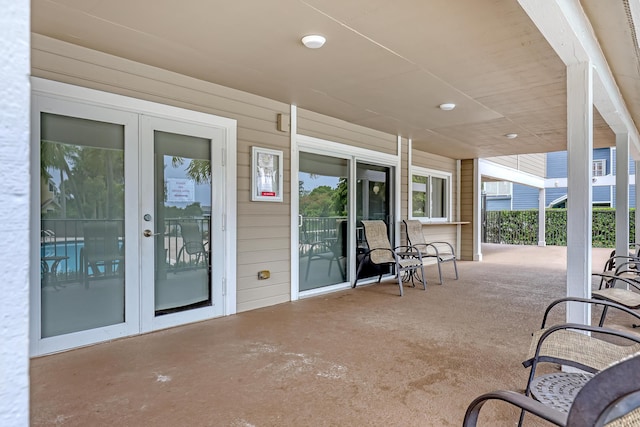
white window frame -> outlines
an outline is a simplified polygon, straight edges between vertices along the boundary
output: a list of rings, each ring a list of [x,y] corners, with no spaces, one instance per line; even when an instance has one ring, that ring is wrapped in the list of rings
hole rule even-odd
[[[592,161],[592,176],[594,177],[598,177],[605,176],[606,174],[606,159],[598,159]],[[596,169],[600,170],[602,174],[596,174]],[[595,166],[598,165],[600,166]]]
[[[409,173],[408,215],[410,219],[415,219],[425,223],[444,222],[450,222],[452,211],[452,173],[415,166],[411,166]],[[415,185],[421,185],[418,183],[413,183],[413,176],[427,177],[427,190],[429,193],[429,215],[421,216],[413,216],[413,194]],[[446,211],[444,217],[431,217],[430,213],[432,209],[432,205],[433,198],[431,194],[432,190],[431,181],[432,178],[444,179],[446,188],[445,193],[447,199],[444,204]]]

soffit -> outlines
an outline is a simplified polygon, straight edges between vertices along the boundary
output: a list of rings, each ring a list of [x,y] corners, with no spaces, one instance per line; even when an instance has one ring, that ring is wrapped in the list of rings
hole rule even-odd
[[[259,2],[141,0],[134,2],[122,0],[32,0],[32,30],[37,33],[229,87],[253,93],[375,129],[413,139],[414,147],[452,158],[468,158],[564,150],[566,146],[566,79],[564,65],[515,0],[462,0],[398,1],[376,0],[275,0]],[[595,112],[594,146],[614,145],[614,136]],[[328,37],[323,49],[309,51],[300,44],[300,36],[316,32]],[[453,112],[443,112],[436,107],[445,101],[459,104]],[[503,135],[515,132],[521,136],[512,141]],[[629,93],[630,102],[640,103]],[[604,22],[602,32],[611,24]]]

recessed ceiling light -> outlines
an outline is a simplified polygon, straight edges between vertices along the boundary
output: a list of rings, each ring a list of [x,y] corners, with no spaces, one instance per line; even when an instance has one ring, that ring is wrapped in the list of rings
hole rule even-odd
[[[452,103],[442,103],[444,104],[440,104],[439,107],[441,110],[448,111],[453,110],[456,106],[456,104]]]
[[[301,40],[304,45],[308,48],[312,49],[316,49],[322,47],[326,41],[325,37],[321,35],[305,35]]]
[[[509,139],[514,139],[518,137],[518,134],[516,133],[509,133],[504,136]]]

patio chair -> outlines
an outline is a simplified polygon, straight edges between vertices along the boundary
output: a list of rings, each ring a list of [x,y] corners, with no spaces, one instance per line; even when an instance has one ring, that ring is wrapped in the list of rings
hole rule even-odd
[[[83,226],[84,243],[80,253],[80,263],[82,267],[84,285],[88,288],[88,282],[90,277],[95,278],[101,275],[106,276],[111,276],[122,273],[122,265],[124,258],[119,242],[120,228],[118,224],[105,222],[88,223]]]
[[[599,300],[607,301],[619,304],[629,309],[636,310],[640,309],[640,282],[627,276],[613,274],[597,273],[593,273],[593,277],[600,277],[600,287],[596,290],[592,291],[592,297]],[[603,326],[607,313],[607,306],[604,306],[599,325]],[[635,328],[640,326],[640,322],[632,325]],[[640,277],[633,273],[633,277]]]
[[[343,281],[346,277],[342,261],[346,256],[346,239],[345,241],[347,221],[341,220],[336,222],[336,238],[319,241],[309,244],[308,259],[305,276],[305,280],[308,280],[312,260],[322,260],[329,261],[329,266],[327,274],[329,277],[331,274],[332,266],[335,261],[341,274]]]
[[[205,265],[209,266],[208,252],[205,246],[203,235],[196,223],[179,223],[182,240],[182,245],[178,252],[176,261],[182,260],[186,265],[185,255],[188,256],[189,263],[191,263],[191,257],[195,255],[195,262],[198,266],[202,258],[205,262]]]
[[[455,274],[455,279],[458,280],[457,259],[453,246],[447,242],[427,242],[422,231],[422,223],[417,220],[403,220],[407,237],[407,240],[410,245],[420,250],[423,258],[428,258],[435,259],[437,262],[440,284],[443,284],[441,264],[449,262],[453,263]]]
[[[419,271],[424,290],[426,290],[426,280],[423,267],[423,260],[420,251],[410,246],[400,246],[392,248],[388,237],[386,224],[381,220],[375,220],[371,221],[362,221],[365,240],[368,247],[363,257],[359,260],[355,279],[352,287],[355,288],[358,280],[358,277],[367,259],[373,264],[379,266],[387,265],[393,267],[397,276],[400,296],[403,296],[403,276],[406,272],[409,278],[413,281]],[[378,281],[379,283],[385,271],[381,271]]]
[[[463,427],[473,427],[477,425],[480,411],[484,404],[490,401],[502,401],[525,411],[558,426],[571,427],[603,426],[618,427],[640,425],[640,355],[635,354],[608,367],[590,379],[579,391],[567,412],[560,411],[516,392],[500,390],[484,394],[474,399],[467,408],[463,422]]]

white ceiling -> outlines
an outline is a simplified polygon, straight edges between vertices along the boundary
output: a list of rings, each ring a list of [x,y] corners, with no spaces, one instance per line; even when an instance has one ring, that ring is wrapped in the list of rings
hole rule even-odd
[[[565,66],[516,0],[257,0],[180,0],[32,0],[32,31],[47,36],[277,100],[368,127],[411,138],[416,148],[453,158],[469,158],[566,150],[566,81]],[[634,121],[640,124],[640,58],[624,1],[582,0],[582,4]],[[615,136],[596,110],[594,114],[594,146],[614,146]],[[301,45],[300,38],[309,33],[323,34],[328,40],[322,49],[310,50]],[[454,102],[458,108],[447,113],[436,108],[443,102]],[[506,133],[518,133],[517,139],[504,138]]]

